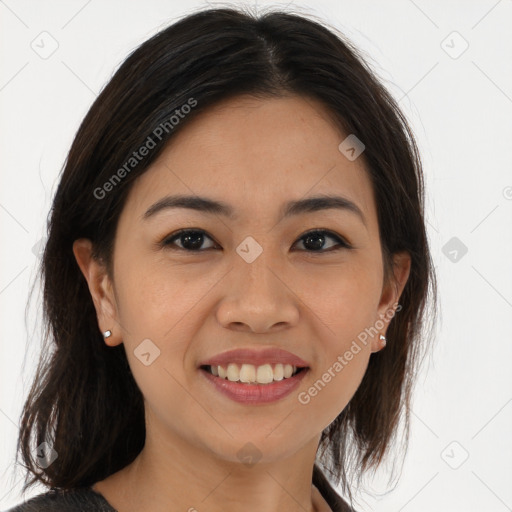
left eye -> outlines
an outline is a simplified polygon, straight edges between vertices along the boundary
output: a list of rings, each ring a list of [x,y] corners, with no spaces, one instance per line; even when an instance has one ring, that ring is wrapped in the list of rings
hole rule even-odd
[[[327,230],[313,230],[304,234],[298,241],[303,241],[304,245],[308,244],[314,248],[307,252],[329,252],[334,250],[338,250],[343,248],[350,249],[351,247],[348,243],[339,236]],[[335,245],[327,248],[324,247],[324,241],[329,238],[335,241]]]
[[[296,241],[314,248],[306,251],[309,252],[329,252],[333,250],[337,250],[342,248],[351,249],[350,245],[337,235],[327,230],[314,230],[306,233]],[[174,249],[183,250],[189,252],[202,252],[205,250],[215,248],[211,246],[201,250],[200,248],[202,245],[205,237],[213,241],[211,237],[202,230],[196,230],[186,229],[178,232],[163,240],[160,245]],[[327,237],[337,242],[332,246],[327,248],[323,247]],[[181,247],[175,244],[176,239],[180,241]]]

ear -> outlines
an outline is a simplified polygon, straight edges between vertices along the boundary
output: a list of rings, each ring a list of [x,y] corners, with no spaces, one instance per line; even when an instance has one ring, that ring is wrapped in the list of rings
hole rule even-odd
[[[378,333],[372,340],[372,352],[376,352],[384,348],[385,344],[382,343],[379,338],[381,334],[385,335],[390,322],[394,316],[399,302],[400,297],[410,274],[411,260],[410,254],[406,251],[404,251],[393,254],[393,270],[394,280],[391,276],[388,283],[384,284],[378,308],[378,318],[375,323]]]
[[[102,333],[108,330],[112,332],[111,336],[105,339],[105,343],[110,346],[115,346],[122,343],[121,335],[117,315],[117,308],[112,283],[107,273],[105,265],[92,257],[93,246],[91,240],[84,238],[74,240],[73,247],[73,252],[77,262],[87,282],[96,311],[99,328]]]

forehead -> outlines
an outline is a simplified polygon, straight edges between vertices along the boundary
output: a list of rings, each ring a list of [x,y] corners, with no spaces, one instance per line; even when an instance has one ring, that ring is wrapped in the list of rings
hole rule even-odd
[[[284,202],[320,194],[339,194],[356,203],[363,212],[370,228],[376,216],[371,183],[362,157],[350,162],[337,147],[346,137],[333,122],[322,104],[314,100],[297,96],[264,99],[242,96],[223,101],[195,117],[176,134],[153,165],[135,181],[129,194],[122,216],[130,218],[130,222],[139,222],[147,209],[156,201],[168,194],[180,194],[204,196],[232,205],[237,219],[246,221],[268,217],[273,219]]]

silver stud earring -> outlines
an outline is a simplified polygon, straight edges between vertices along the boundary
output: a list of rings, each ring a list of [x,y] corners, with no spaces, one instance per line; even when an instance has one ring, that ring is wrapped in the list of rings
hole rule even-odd
[[[387,341],[385,336],[381,334],[380,336],[380,340],[383,347],[387,345],[386,344]]]
[[[103,331],[103,335],[104,339],[105,339],[109,338],[112,334],[113,333],[109,330],[108,330],[104,332]]]

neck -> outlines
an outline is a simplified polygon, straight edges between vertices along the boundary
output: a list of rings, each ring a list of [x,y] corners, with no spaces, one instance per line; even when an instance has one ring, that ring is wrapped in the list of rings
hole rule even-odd
[[[120,512],[150,510],[154,512],[185,511],[233,512],[243,510],[247,512],[318,512],[326,508],[322,497],[312,485],[312,474],[319,438],[315,438],[289,457],[276,460],[261,460],[252,465],[243,464],[238,460],[226,460],[197,447],[177,441],[164,443],[147,432],[145,446],[135,460],[125,468],[95,485],[93,489],[99,492]]]

